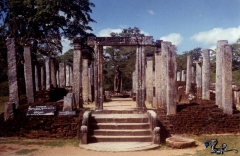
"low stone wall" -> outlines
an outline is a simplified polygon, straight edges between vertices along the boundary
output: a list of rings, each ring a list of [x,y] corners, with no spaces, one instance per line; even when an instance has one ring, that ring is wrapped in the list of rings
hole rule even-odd
[[[38,138],[75,138],[81,134],[77,132],[79,128],[78,128],[82,122],[82,114],[85,110],[79,110],[77,111],[77,115],[73,116],[60,116],[58,115],[58,111],[62,111],[63,102],[51,102],[47,103],[35,103],[30,106],[37,105],[49,105],[56,106],[57,110],[55,115],[53,116],[26,116],[27,108],[28,110],[28,105],[22,105],[16,110],[14,119],[4,122],[4,117],[3,112],[0,116],[0,137],[15,137]]]
[[[166,110],[162,109],[157,110],[156,113],[158,114],[158,118],[161,129],[161,137],[163,136],[167,137],[173,134],[191,134],[195,135],[206,134],[212,134],[235,133],[239,133],[240,131],[240,123],[239,125],[240,117],[240,113],[236,111],[233,115],[230,115],[224,114],[222,109],[218,108],[218,106],[208,101],[202,101],[202,104],[194,104],[178,105],[177,108],[177,114],[173,116],[173,115],[168,116],[164,114],[166,114]]]

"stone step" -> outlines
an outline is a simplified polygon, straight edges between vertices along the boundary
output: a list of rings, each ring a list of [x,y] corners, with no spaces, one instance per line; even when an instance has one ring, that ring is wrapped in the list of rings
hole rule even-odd
[[[90,130],[97,129],[149,129],[150,127],[149,123],[90,123],[89,126],[90,126]]]
[[[116,142],[150,142],[152,141],[152,137],[150,136],[106,136],[96,135],[92,135],[88,137],[89,142]]]
[[[148,116],[145,114],[95,114],[90,118],[90,122],[93,123],[148,123]]]
[[[92,114],[145,114],[145,112],[136,110],[135,109],[129,110],[130,109],[124,110],[121,109],[117,110],[105,110],[97,111],[93,111]]]
[[[114,129],[99,129],[95,130],[91,130],[89,131],[89,135],[95,135],[110,136],[143,136],[141,135],[146,136],[150,136],[151,134],[151,133],[150,129],[132,129],[128,130],[124,129],[126,130]]]

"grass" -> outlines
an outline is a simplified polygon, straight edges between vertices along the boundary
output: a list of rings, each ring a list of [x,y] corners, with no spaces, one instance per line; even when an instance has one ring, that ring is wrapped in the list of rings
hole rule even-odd
[[[63,139],[47,140],[32,140],[20,138],[21,139],[11,138],[9,139],[4,139],[0,140],[0,145],[3,144],[10,144],[27,145],[25,146],[30,145],[37,145],[41,146],[56,147],[62,147],[68,145],[76,147],[78,146],[80,141],[76,139]]]
[[[1,96],[0,99],[0,114],[6,110],[4,110],[5,108],[5,102],[8,102],[9,101],[9,97],[7,96]]]
[[[37,149],[24,149],[17,151],[16,154],[19,155],[25,155],[39,150]]]

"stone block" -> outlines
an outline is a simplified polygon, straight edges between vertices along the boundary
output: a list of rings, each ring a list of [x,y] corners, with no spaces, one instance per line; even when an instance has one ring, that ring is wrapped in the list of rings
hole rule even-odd
[[[12,102],[5,102],[5,108],[4,117],[4,121],[10,120],[14,118],[14,114],[15,104]]]

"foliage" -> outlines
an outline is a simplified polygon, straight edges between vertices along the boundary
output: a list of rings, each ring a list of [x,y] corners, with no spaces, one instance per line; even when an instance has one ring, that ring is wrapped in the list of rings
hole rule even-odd
[[[106,74],[104,76],[104,88],[107,90],[113,90],[114,88],[113,83],[114,85],[114,74],[115,68],[118,64],[119,67],[122,72],[122,86],[123,90],[131,90],[132,86],[132,73],[135,69],[136,55],[136,47],[126,46],[113,46],[111,47],[107,47],[104,51],[104,69]],[[133,37],[144,36],[144,34],[141,34],[139,28],[136,27],[132,28],[131,27],[127,29],[123,29],[121,33],[111,33],[109,34],[113,37]],[[155,49],[152,47],[146,47],[145,51],[151,51]]]
[[[39,150],[37,149],[22,149],[18,151],[15,153],[18,155],[25,155]]]
[[[62,55],[57,58],[59,62],[64,62],[64,63],[72,65],[73,61],[73,49],[70,49]]]

